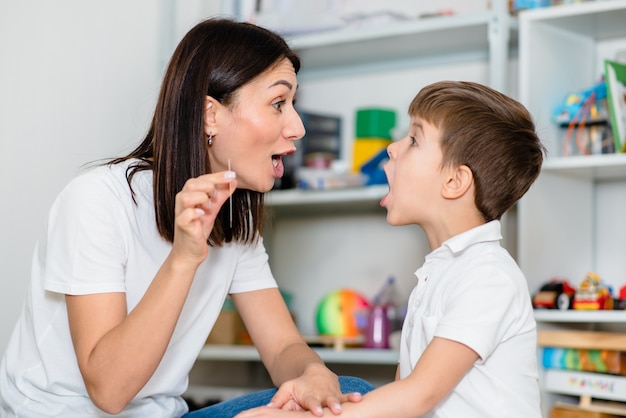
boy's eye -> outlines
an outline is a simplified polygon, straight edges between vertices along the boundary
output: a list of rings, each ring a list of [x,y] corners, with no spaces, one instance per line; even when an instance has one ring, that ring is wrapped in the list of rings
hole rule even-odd
[[[409,136],[410,144],[412,146],[417,145],[417,142],[415,137],[413,136]]]

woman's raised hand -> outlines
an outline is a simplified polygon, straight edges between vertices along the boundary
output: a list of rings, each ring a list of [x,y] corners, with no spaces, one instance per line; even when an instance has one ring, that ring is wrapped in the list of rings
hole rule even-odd
[[[181,257],[188,258],[192,262],[199,264],[205,259],[208,253],[207,240],[213,228],[216,217],[222,206],[236,189],[237,183],[235,171],[222,171],[224,172],[211,173],[187,180],[181,191],[176,195],[175,218],[175,231],[172,252]]]

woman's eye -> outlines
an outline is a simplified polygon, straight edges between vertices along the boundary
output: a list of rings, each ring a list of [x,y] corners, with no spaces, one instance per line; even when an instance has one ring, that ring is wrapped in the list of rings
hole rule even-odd
[[[272,105],[276,110],[281,111],[282,106],[285,104],[285,100],[281,100],[272,104]]]

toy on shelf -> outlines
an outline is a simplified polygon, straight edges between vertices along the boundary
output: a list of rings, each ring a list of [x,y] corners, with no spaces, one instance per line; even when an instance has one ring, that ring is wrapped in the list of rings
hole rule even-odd
[[[573,305],[573,301],[576,290],[570,285],[567,279],[555,277],[541,287],[538,292],[534,294],[532,301],[533,307],[537,309],[555,309],[564,310],[571,309]]]
[[[593,272],[589,272],[583,279],[576,290],[573,307],[576,310],[609,310],[613,309],[613,300],[610,289],[603,284],[599,275]]]
[[[544,368],[582,371],[620,375],[626,375],[626,352],[614,350],[584,349],[552,347],[544,347],[543,351],[542,362]]]
[[[346,337],[356,337],[361,334],[357,320],[357,313],[362,312],[366,312],[369,307],[369,301],[362,294],[350,289],[338,289],[325,295],[320,302],[317,308],[316,321],[319,334],[323,336]]]
[[[609,122],[609,113],[607,103],[607,89],[606,84],[603,80],[585,91],[569,93],[553,111],[553,121],[564,129],[564,134],[562,140],[562,156],[579,155],[615,153],[615,144]]]
[[[619,310],[626,310],[626,284],[619,289],[619,291],[617,297],[614,302],[614,309]]]
[[[396,115],[395,111],[391,109],[375,108],[363,108],[356,111],[356,137],[353,143],[353,152],[352,171],[355,173],[362,173],[366,178],[366,185],[387,184],[387,179],[382,169],[383,163],[389,159],[386,150],[387,146],[392,143],[392,131],[396,123]]]

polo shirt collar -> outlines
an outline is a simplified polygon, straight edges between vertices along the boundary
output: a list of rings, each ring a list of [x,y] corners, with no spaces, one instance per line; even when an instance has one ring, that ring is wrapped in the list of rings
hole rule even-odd
[[[446,247],[455,255],[462,252],[473,245],[482,242],[487,242],[498,241],[502,239],[501,230],[501,223],[497,219],[489,222],[452,237],[443,243],[441,247]]]

